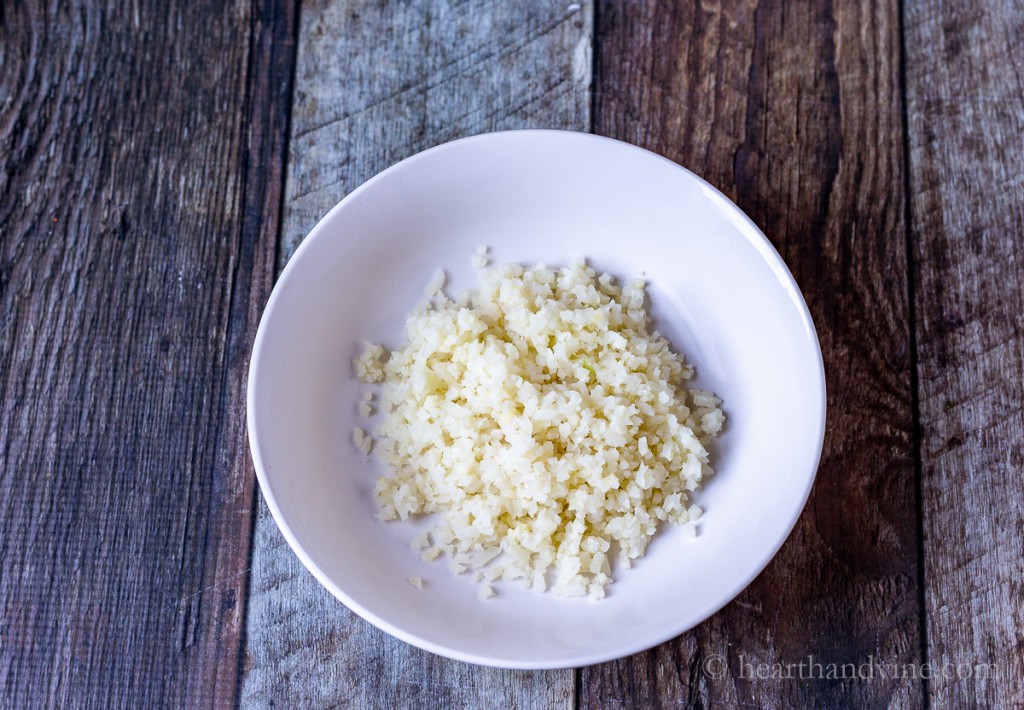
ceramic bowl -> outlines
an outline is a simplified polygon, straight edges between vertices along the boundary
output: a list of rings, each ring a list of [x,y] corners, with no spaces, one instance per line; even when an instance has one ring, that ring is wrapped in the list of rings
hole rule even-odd
[[[290,259],[266,307],[254,346],[248,382],[248,426],[253,459],[263,495],[285,538],[303,563],[328,590],[361,617],[408,643],[457,660],[509,668],[559,668],[597,663],[649,648],[692,628],[728,603],[755,578],[782,545],[804,506],[817,470],[825,423],[825,385],[820,347],[805,302],[786,265],[756,225],[715,188],[671,161],[625,143],[585,134],[553,131],[516,131],[481,135],[438,146],[400,162],[354,190],[321,220]],[[617,569],[605,600],[564,599],[499,582],[496,597],[483,601],[469,575],[455,576],[443,562],[425,563],[408,543],[429,521],[385,522],[378,521],[371,489],[385,468],[352,445],[352,427],[368,425],[357,413],[361,389],[351,363],[363,340],[401,347],[403,322],[437,268],[446,270],[450,295],[476,284],[470,258],[483,243],[496,263],[566,265],[576,256],[620,278],[642,275],[648,280],[649,307],[656,326],[696,368],[696,383],[722,397],[728,425],[711,450],[716,474],[694,495],[704,512],[696,539],[687,539],[680,528],[664,524],[641,559],[629,570]],[[407,577],[422,577],[424,589],[411,587]]]

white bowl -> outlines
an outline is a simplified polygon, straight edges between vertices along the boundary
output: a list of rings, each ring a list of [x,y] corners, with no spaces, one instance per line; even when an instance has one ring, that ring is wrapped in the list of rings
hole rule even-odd
[[[752,581],[782,545],[802,510],[817,470],[825,423],[824,373],[819,345],[805,303],[786,265],[756,226],[722,194],[680,166],[635,146],[586,134],[551,131],[518,131],[483,135],[442,145],[400,162],[353,191],[316,226],[290,260],[270,298],[255,341],[248,383],[248,429],[256,471],[267,504],[292,549],[322,584],[358,615],[406,642],[454,659],[507,668],[558,668],[592,664],[644,650],[688,630],[724,606]],[[711,451],[716,473],[694,497],[705,510],[697,538],[688,541],[677,526],[664,525],[633,569],[619,570],[605,600],[565,599],[498,583],[496,598],[482,601],[468,575],[454,576],[443,561],[425,563],[407,544],[425,522],[383,523],[376,519],[371,487],[384,468],[359,453],[350,439],[353,426],[368,426],[356,415],[360,389],[350,364],[364,339],[400,347],[403,321],[437,268],[445,268],[452,296],[476,284],[470,258],[479,244],[490,245],[494,262],[565,264],[582,255],[595,267],[623,278],[644,273],[655,324],[697,368],[697,383],[721,395],[728,426]],[[421,576],[426,588],[416,590],[406,580]]]

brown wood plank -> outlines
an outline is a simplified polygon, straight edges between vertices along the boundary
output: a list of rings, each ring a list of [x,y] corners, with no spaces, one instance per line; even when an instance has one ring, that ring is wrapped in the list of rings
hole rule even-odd
[[[168,707],[232,706],[236,699],[254,483],[244,444],[244,371],[256,317],[272,281],[284,140],[292,56],[290,2],[193,3],[188,8],[166,3],[5,3],[0,15],[0,460],[0,707]]]
[[[341,2],[307,2],[302,8],[283,235],[282,264],[317,220],[349,191],[388,165],[427,147],[474,133],[518,127],[590,128],[591,4],[573,8],[570,3],[513,3],[491,0],[452,3],[428,0],[383,5],[369,0],[349,0]],[[266,508],[261,504],[254,541],[243,700],[246,705],[381,707],[565,708],[574,705],[574,672],[527,673],[486,669],[443,659],[395,640],[352,614],[315,581],[287,546]]]
[[[911,678],[800,679],[798,667],[777,670],[798,677],[758,679],[757,665],[806,663],[907,664],[920,661],[918,555],[904,190],[904,160],[900,86],[900,36],[898,8],[889,2],[789,3],[781,0],[669,3],[607,0],[598,4],[595,55],[595,131],[648,147],[687,166],[726,192],[761,226],[790,266],[808,301],[823,348],[828,384],[829,421],[821,466],[813,494],[793,534],[770,566],[737,600],[695,630],[648,653],[581,671],[581,707],[726,706],[777,707],[914,707],[923,704],[923,683]]]
[[[905,10],[906,72],[910,136],[912,231],[919,373],[928,661],[937,670],[929,684],[933,707],[1024,707],[1024,503],[1020,493],[1024,434],[1024,275],[1021,264],[1024,215],[1024,7],[1019,3],[975,3],[955,0],[908,3]]]

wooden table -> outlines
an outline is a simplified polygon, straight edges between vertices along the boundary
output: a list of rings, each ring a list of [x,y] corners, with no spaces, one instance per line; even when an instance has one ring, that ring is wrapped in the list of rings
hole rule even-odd
[[[69,2],[3,0],[0,20],[0,707],[519,707],[1007,707],[1024,704],[1024,254],[1024,8],[1017,0],[872,2],[603,0],[580,2],[314,0]],[[799,523],[777,558],[738,599],[696,629],[660,647],[613,663],[562,672],[509,672],[451,662],[396,641],[353,615],[315,582],[287,547],[258,495],[244,431],[247,362],[259,315],[278,272],[317,218],[364,179],[413,152],[465,135],[523,126],[599,132],[649,148],[693,169],[733,198],[771,238],[803,289],[820,335],[828,381],[828,431],[816,487]],[[827,664],[856,664],[859,671],[828,679]]]

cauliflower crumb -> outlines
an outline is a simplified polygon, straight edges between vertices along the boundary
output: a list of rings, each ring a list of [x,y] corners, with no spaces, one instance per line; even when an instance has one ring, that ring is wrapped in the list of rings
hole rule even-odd
[[[415,538],[413,540],[410,545],[413,550],[421,551],[429,546],[429,530],[424,530]]]
[[[364,343],[361,352],[354,362],[355,371],[359,380],[365,383],[374,383],[381,382],[384,378],[384,364],[382,360],[385,353],[382,344]]]
[[[373,444],[373,439],[369,436],[364,436],[360,442],[357,445],[360,451],[365,455],[369,455],[371,451]]]
[[[410,585],[418,589],[423,589],[424,584],[422,578],[417,576],[411,576],[406,579]]]
[[[429,297],[439,294],[442,292],[446,279],[446,274],[442,269],[438,269],[433,274],[425,289],[425,295]]]

